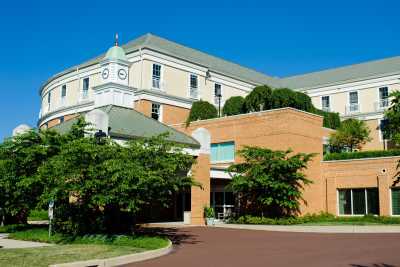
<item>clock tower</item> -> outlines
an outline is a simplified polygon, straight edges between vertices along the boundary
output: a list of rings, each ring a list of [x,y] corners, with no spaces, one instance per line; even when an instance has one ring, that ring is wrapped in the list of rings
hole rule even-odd
[[[100,64],[100,71],[101,81],[100,85],[94,88],[95,98],[95,106],[113,105],[124,106],[132,108],[133,106],[133,98],[134,94],[133,89],[129,87],[129,69],[130,63],[127,58],[124,49],[118,45],[118,36],[116,34],[115,45],[109,49]]]

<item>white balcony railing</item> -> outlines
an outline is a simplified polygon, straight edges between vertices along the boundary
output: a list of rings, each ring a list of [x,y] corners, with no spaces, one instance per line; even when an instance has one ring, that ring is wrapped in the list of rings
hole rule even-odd
[[[198,88],[191,87],[190,90],[190,97],[194,99],[197,99],[198,97]]]
[[[87,90],[82,90],[80,94],[80,101],[85,101],[89,99],[89,91]]]
[[[386,99],[382,99],[376,102],[375,103],[375,111],[382,111],[388,108],[390,103],[389,99],[387,97]]]
[[[331,112],[331,108],[329,107],[322,107],[322,110],[326,112]]]
[[[152,87],[157,89],[161,89],[161,87],[160,78],[157,77],[153,77],[152,80]]]
[[[360,104],[356,103],[358,104],[350,104],[346,106],[346,115],[354,114],[355,113],[359,113],[360,111]]]

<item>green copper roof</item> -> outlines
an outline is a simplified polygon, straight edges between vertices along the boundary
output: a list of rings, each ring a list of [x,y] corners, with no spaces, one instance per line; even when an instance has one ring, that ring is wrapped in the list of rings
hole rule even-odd
[[[200,147],[200,145],[195,139],[188,135],[153,119],[148,117],[137,111],[130,108],[119,107],[119,106],[108,105],[103,107],[97,108],[107,113],[109,117],[109,127],[111,127],[109,134],[112,137],[126,139],[130,139],[156,136],[165,133],[169,133],[168,140],[178,143],[187,145],[196,148]],[[66,133],[77,120],[76,118],[71,120],[66,121],[51,128],[62,133]]]
[[[104,58],[104,59],[117,60],[122,60],[127,61],[127,58],[125,52],[123,48],[118,46],[112,46],[107,52]]]

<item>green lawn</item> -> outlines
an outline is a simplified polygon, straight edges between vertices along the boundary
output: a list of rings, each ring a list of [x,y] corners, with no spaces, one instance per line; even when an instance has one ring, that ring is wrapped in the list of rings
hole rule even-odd
[[[48,220],[48,211],[44,210],[32,210],[29,215],[28,217],[28,221],[41,221]]]
[[[170,241],[161,237],[115,235],[117,236],[91,235],[71,238],[59,234],[55,234],[49,239],[47,229],[40,227],[36,228],[10,233],[9,238],[21,240],[45,242],[55,244],[54,246],[38,248],[16,249],[0,249],[0,266],[4,267],[11,266],[15,267],[30,266],[47,266],[52,264],[94,259],[100,259],[113,257],[166,247]]]
[[[57,245],[49,247],[18,249],[1,249],[0,254],[0,266],[5,267],[46,267],[51,264],[62,263],[84,260],[109,258],[127,254],[140,252],[146,250],[138,248],[126,246],[102,245],[93,245],[81,244],[83,245],[74,244],[72,245]]]

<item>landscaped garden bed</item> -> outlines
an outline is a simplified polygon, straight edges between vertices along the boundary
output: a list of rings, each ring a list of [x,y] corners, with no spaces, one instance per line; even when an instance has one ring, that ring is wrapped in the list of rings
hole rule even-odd
[[[54,234],[49,238],[47,228],[41,227],[11,232],[8,238],[19,240],[43,242],[55,244],[52,246],[35,248],[7,249],[1,249],[0,258],[0,265],[5,267],[10,266],[47,266],[51,264],[72,262],[85,260],[110,258],[130,254],[167,247],[169,243],[168,239],[156,236],[155,237],[138,235],[114,235],[110,236],[104,235],[94,235],[76,236],[76,237],[58,234]],[[21,230],[22,226],[18,226]],[[12,230],[18,227],[14,227]]]
[[[232,218],[227,222],[235,224],[248,224],[271,225],[363,225],[396,224],[400,225],[400,218],[395,217],[381,216],[375,216],[369,215],[363,216],[339,217],[329,214],[322,213],[317,215],[307,215],[299,217],[277,218],[258,217],[249,215],[236,218]]]

